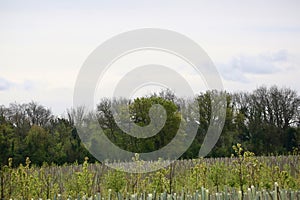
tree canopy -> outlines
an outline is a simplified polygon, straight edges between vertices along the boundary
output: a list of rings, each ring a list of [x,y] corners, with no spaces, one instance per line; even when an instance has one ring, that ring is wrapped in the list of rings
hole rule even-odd
[[[211,95],[221,93],[216,91],[208,91],[198,94],[194,99],[199,107],[199,118],[195,119],[191,113],[183,113],[183,106],[192,110],[191,100],[176,97],[174,93],[168,90],[131,100],[127,99],[101,99],[97,107],[96,115],[99,124],[108,138],[121,148],[133,152],[150,152],[161,148],[170,142],[173,138],[178,133],[184,142],[187,132],[178,132],[180,122],[194,120],[199,126],[196,137],[188,150],[183,154],[182,158],[196,158],[207,131],[210,122],[212,109],[212,100]],[[286,88],[271,87],[260,87],[252,92],[226,93],[226,113],[225,124],[218,142],[208,156],[214,157],[229,156],[233,153],[231,147],[237,143],[241,143],[244,147],[257,155],[278,154],[284,154],[300,148],[300,99],[296,91]],[[71,163],[76,161],[83,162],[85,156],[89,157],[91,162],[96,160],[85,148],[78,135],[75,122],[82,119],[85,111],[83,107],[79,108],[67,109],[67,117],[58,117],[53,114],[50,109],[35,102],[30,102],[26,104],[11,103],[8,107],[0,106],[0,159],[1,165],[7,164],[8,157],[13,158],[15,164],[25,161],[28,156],[34,164],[40,165],[44,162],[61,164],[66,163]],[[148,138],[137,138],[124,133],[114,117],[111,109],[112,105],[120,103],[128,108],[129,113],[120,116],[122,123],[131,122],[141,127],[149,125],[151,122],[149,113],[152,106],[158,104],[165,109],[167,117],[166,122],[157,134]],[[152,121],[154,124],[159,122]]]

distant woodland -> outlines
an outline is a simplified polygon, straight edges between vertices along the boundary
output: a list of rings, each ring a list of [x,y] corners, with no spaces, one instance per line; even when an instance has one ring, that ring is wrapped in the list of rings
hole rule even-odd
[[[233,93],[223,92],[226,96],[226,118],[222,133],[217,143],[207,157],[226,157],[232,154],[232,146],[240,142],[245,149],[253,152],[257,155],[286,154],[300,149],[300,98],[295,90],[288,88],[281,88],[274,86],[269,88],[262,86],[251,92],[237,92]],[[82,163],[85,157],[89,157],[91,162],[97,161],[85,148],[78,135],[75,124],[76,118],[84,113],[84,108],[76,108],[68,109],[65,117],[55,116],[50,109],[35,102],[31,102],[24,104],[12,103],[8,106],[0,106],[0,158],[1,166],[7,164],[8,158],[13,158],[14,165],[25,162],[26,157],[30,157],[31,163],[42,166],[43,162],[60,164],[77,162]],[[151,152],[164,146],[170,142],[175,134],[182,134],[183,141],[187,133],[177,133],[179,123],[183,120],[188,120],[189,116],[183,118],[181,114],[182,106],[189,106],[188,100],[178,98],[171,92],[167,90],[157,93],[151,94],[147,96],[126,101],[130,114],[130,120],[140,126],[144,126],[150,123],[149,110],[153,104],[160,104],[166,109],[167,119],[165,125],[158,134],[150,138],[142,139],[135,138],[124,133],[118,126],[115,121],[110,108],[114,100],[108,99],[101,99],[97,107],[97,116],[99,124],[109,139],[115,144],[124,149],[134,152]],[[197,134],[190,148],[180,158],[196,158],[209,125],[212,112],[212,95],[221,92],[214,91],[207,91],[197,95],[194,100],[199,107],[199,119],[189,118],[199,125]]]

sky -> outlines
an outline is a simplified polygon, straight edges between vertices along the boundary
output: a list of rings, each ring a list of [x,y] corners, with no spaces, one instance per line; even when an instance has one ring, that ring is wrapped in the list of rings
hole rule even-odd
[[[188,1],[170,0],[160,1],[156,0],[102,1],[97,0],[85,1],[74,0],[32,1],[13,0],[7,1],[0,0],[0,104],[7,105],[12,102],[25,103],[33,100],[47,107],[51,108],[54,113],[60,115],[73,106],[73,93],[77,76],[84,62],[93,50],[110,38],[124,32],[141,28],[156,28],[172,30],[187,36],[201,46],[211,59],[217,68],[222,80],[224,89],[231,92],[238,91],[252,91],[261,85],[270,86],[275,84],[281,87],[288,87],[300,93],[300,86],[299,82],[300,72],[300,1],[295,0],[237,1],[230,0],[224,1]],[[206,88],[201,80],[196,79],[186,63],[166,54],[148,51],[136,53],[118,61],[106,75],[101,83],[104,87],[99,93],[99,97],[104,96],[111,91],[114,84],[133,66],[153,62],[171,65],[194,85],[194,90],[202,90]],[[151,88],[143,90],[149,92]]]

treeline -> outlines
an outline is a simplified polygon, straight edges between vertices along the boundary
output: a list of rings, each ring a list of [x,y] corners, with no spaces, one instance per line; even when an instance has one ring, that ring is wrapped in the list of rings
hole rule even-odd
[[[167,90],[144,97],[132,100],[116,99],[102,99],[98,105],[96,114],[99,124],[109,139],[121,148],[134,152],[150,152],[158,149],[169,143],[176,134],[180,134],[183,141],[188,133],[182,132],[177,133],[179,125],[182,120],[194,120],[199,126],[196,137],[188,150],[183,154],[182,158],[192,158],[197,157],[211,119],[212,109],[212,95],[221,94],[226,95],[226,118],[222,133],[216,145],[208,156],[214,157],[229,156],[233,153],[231,147],[237,143],[241,143],[244,147],[257,155],[278,154],[284,154],[300,148],[300,99],[296,92],[288,88],[279,88],[275,86],[269,88],[261,87],[250,93],[241,92],[233,93],[210,91],[197,95],[192,101],[176,97],[173,93]],[[57,117],[47,108],[34,102],[24,104],[11,103],[8,107],[0,106],[0,165],[7,164],[8,158],[13,158],[14,164],[24,163],[27,156],[35,164],[40,165],[44,162],[60,164],[84,161],[84,157],[89,157],[91,162],[96,160],[85,148],[80,139],[75,125],[77,120],[84,115],[84,108],[68,109],[66,117]],[[165,125],[156,135],[149,138],[135,138],[124,133],[114,119],[111,109],[112,103],[125,103],[129,108],[130,116],[127,116],[129,120],[142,127],[150,123],[149,111],[152,105],[159,104],[165,108],[167,116]],[[191,101],[196,102],[199,107],[199,119],[195,119],[187,113],[182,118],[182,106],[191,107]]]
[[[74,126],[69,119],[55,117],[49,108],[47,108],[34,102],[29,102],[31,103],[23,104],[11,103],[7,108],[3,106],[0,109],[0,158],[1,164],[7,164],[8,158],[13,158],[14,164],[17,165],[25,162],[26,157],[30,157],[34,165],[35,164],[40,165],[44,162],[61,164],[68,163],[72,163],[78,160],[84,160],[84,156],[90,156],[86,149],[82,145]]]

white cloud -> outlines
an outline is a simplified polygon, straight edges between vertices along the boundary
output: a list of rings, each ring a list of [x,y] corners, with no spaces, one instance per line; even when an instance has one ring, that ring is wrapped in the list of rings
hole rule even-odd
[[[0,77],[0,91],[2,91],[10,89],[13,84],[14,83],[12,83],[9,81],[5,79]]]
[[[250,81],[247,77],[249,75],[268,75],[289,70],[294,64],[289,58],[291,57],[286,50],[281,50],[274,52],[262,53],[255,55],[242,55],[236,56],[229,61],[229,62],[225,64],[221,64],[217,65],[220,72],[224,79],[233,81],[242,82],[246,83]]]

